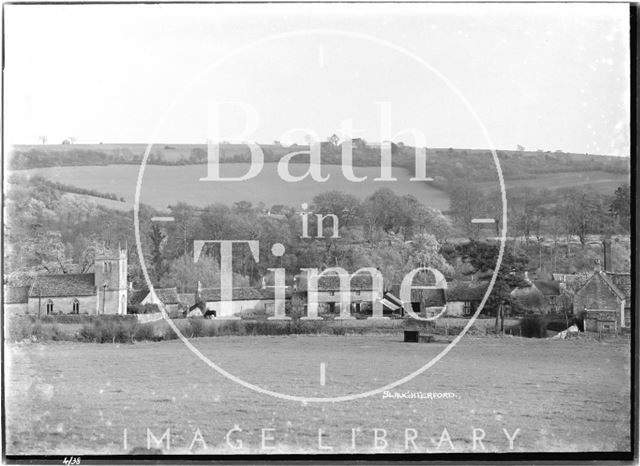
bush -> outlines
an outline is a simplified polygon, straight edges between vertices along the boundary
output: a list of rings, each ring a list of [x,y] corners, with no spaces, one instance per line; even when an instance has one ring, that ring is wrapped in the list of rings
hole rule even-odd
[[[105,319],[103,320],[97,319],[90,323],[83,325],[79,333],[80,339],[87,342],[110,343],[123,343],[132,342],[138,332],[138,323],[132,320],[118,319]]]
[[[153,326],[150,322],[146,324],[139,324],[137,327],[133,337],[134,341],[142,341],[147,340],[152,341],[156,339],[155,335],[155,331]]]
[[[525,316],[520,322],[521,335],[524,337],[533,338],[545,338],[547,335],[546,326],[547,328],[547,322],[543,317],[539,316]]]
[[[11,341],[21,341],[28,338],[32,335],[32,324],[30,320],[19,317],[16,317],[8,319],[7,324],[6,331],[7,338]]]
[[[190,331],[191,335],[187,337],[201,337],[205,335],[205,324],[203,318],[193,318],[188,320],[190,327]]]

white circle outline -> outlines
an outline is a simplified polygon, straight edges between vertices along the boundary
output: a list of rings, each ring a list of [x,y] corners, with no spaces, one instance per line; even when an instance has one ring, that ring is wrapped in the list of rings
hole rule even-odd
[[[179,338],[199,359],[225,377],[253,391],[288,401],[321,403],[349,401],[375,395],[389,390],[405,383],[426,371],[446,355],[462,338],[474,323],[485,304],[495,284],[504,254],[507,224],[507,202],[503,175],[495,147],[485,127],[470,103],[453,83],[425,60],[413,53],[391,42],[361,33],[330,29],[306,29],[285,32],[269,36],[247,44],[227,53],[209,65],[185,86],[164,113],[143,156],[137,180],[134,201],[134,229],[136,240],[136,246],[142,271],[150,291],[158,303],[164,319]],[[392,49],[420,63],[444,82],[463,103],[475,120],[489,144],[498,175],[501,192],[502,208],[502,226],[499,253],[495,268],[487,290],[476,311],[461,332],[438,354],[422,367],[402,378],[380,388],[356,394],[333,397],[307,397],[285,394],[263,388],[245,381],[223,369],[201,353],[180,331],[175,324],[168,316],[163,302],[158,299],[147,270],[140,240],[139,221],[139,204],[142,180],[148,157],[160,130],[172,110],[182,98],[203,75],[228,59],[253,47],[284,38],[311,34],[337,35],[368,40]]]

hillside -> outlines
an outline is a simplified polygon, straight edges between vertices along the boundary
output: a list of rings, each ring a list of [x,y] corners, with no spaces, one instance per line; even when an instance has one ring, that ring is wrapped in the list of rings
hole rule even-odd
[[[363,184],[347,182],[340,174],[341,152],[339,147],[326,143],[322,145],[323,172],[333,173],[333,181],[321,184],[307,181],[292,186],[277,179],[277,173],[269,167],[287,153],[307,149],[306,145],[286,147],[277,144],[261,145],[266,161],[264,173],[241,187],[228,185],[223,190],[212,193],[210,184],[195,186],[203,175],[207,157],[205,144],[175,144],[161,143],[153,146],[148,162],[146,189],[156,189],[155,197],[148,202],[161,209],[176,201],[167,186],[180,185],[180,199],[200,206],[214,200],[232,204],[240,199],[267,204],[298,204],[300,200],[330,189],[350,192],[360,197],[369,195],[380,185],[370,181],[379,171],[380,149],[374,145],[359,144],[354,147],[353,162],[357,173],[369,175],[369,180]],[[37,174],[53,181],[71,184],[82,188],[114,193],[132,203],[138,166],[146,148],[146,144],[61,144],[57,145],[16,145],[9,154],[7,168]],[[618,186],[629,182],[629,158],[546,151],[510,151],[498,150],[498,154],[507,189],[525,187],[554,189],[584,187],[603,194],[611,194]],[[459,185],[474,185],[487,194],[500,186],[491,151],[472,149],[437,148],[427,149],[427,174],[435,179],[428,183],[411,183],[407,181],[414,169],[414,148],[393,144],[393,164],[400,173],[399,181],[388,186],[400,194],[412,194],[431,207],[448,210],[450,193]],[[248,147],[240,144],[222,144],[221,159],[227,169],[244,173],[250,157]],[[297,156],[293,161],[306,166],[305,156]],[[98,170],[94,167],[111,165]]]
[[[146,167],[141,193],[141,202],[157,209],[166,209],[169,205],[183,202],[200,207],[219,202],[230,205],[238,201],[248,201],[256,205],[262,203],[267,207],[277,204],[299,207],[301,202],[309,202],[316,195],[334,189],[363,199],[382,187],[389,188],[399,195],[411,194],[429,207],[444,211],[449,209],[449,195],[425,183],[409,181],[410,173],[402,168],[394,168],[393,172],[398,181],[392,182],[377,182],[372,179],[379,175],[379,167],[357,167],[354,171],[357,176],[367,176],[367,180],[361,183],[351,183],[343,177],[339,165],[329,165],[322,167],[323,174],[331,175],[326,183],[318,183],[309,179],[294,183],[287,183],[279,178],[275,163],[265,163],[262,172],[254,178],[243,182],[208,182],[199,179],[206,176],[206,165],[170,166],[150,165]],[[54,182],[102,192],[114,193],[119,198],[123,198],[130,209],[133,205],[139,166],[130,164],[115,164],[107,166],[86,166],[52,167],[18,171],[22,175],[39,176]],[[249,165],[245,163],[229,163],[223,167],[222,174],[229,176],[239,176],[247,172]],[[306,165],[296,164],[291,167],[292,174],[301,175],[306,169]],[[105,200],[96,199],[100,204],[105,205]],[[121,208],[123,203],[114,203]]]

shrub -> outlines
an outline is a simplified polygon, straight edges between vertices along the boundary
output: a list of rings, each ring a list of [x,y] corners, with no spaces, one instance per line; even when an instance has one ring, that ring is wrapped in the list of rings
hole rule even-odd
[[[99,337],[96,325],[92,324],[86,324],[82,326],[79,332],[79,336],[83,341],[92,342],[99,342]]]
[[[524,317],[520,322],[521,335],[524,337],[533,338],[545,338],[547,335],[546,329],[547,323],[543,317],[533,315]]]
[[[191,334],[190,337],[201,337],[205,335],[205,324],[203,319],[199,318],[193,318],[188,320],[190,326],[190,330]]]
[[[28,338],[32,335],[32,323],[30,319],[26,319],[19,317],[9,318],[7,324],[7,338],[11,341],[21,341]]]
[[[145,324],[140,324],[138,325],[134,334],[134,341],[141,341],[148,340],[152,341],[156,339],[153,325],[150,322]]]

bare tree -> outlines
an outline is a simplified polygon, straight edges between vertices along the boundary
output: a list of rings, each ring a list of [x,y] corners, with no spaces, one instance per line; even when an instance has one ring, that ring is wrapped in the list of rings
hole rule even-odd
[[[340,139],[336,134],[332,134],[328,139],[328,142],[332,144],[334,146],[338,146],[340,141]]]
[[[43,145],[47,143],[48,139],[49,138],[45,135],[41,136],[39,136],[38,139],[40,140]]]
[[[76,140],[77,140],[76,137],[71,136],[67,138],[69,139],[67,140],[69,140],[71,144],[75,144]]]

